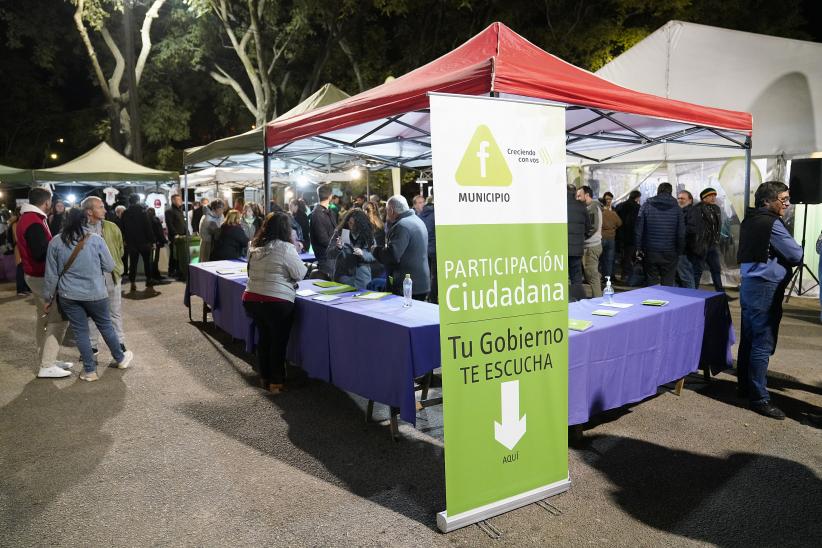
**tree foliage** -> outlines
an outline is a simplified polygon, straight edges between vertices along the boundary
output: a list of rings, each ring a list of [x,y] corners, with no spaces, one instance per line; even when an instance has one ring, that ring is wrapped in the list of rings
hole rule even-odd
[[[180,168],[181,149],[245,131],[283,113],[328,81],[353,94],[382,83],[389,76],[399,76],[448,52],[495,21],[501,21],[543,49],[588,70],[596,70],[671,19],[808,40],[811,26],[803,11],[809,0],[785,0],[778,3],[762,0],[241,0],[29,0],[0,3],[0,78],[13,83],[0,98],[4,124],[0,125],[0,162],[39,166],[53,136],[73,128],[72,145],[91,144],[100,135],[115,141],[130,118],[125,108],[130,92],[123,70],[122,18],[124,1],[135,2],[135,56],[139,70],[139,108],[147,163],[166,168]],[[145,37],[148,23],[148,44],[137,37]]]

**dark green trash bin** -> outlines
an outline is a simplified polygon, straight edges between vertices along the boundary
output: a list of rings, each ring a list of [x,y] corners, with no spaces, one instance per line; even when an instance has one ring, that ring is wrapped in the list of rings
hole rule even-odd
[[[175,251],[175,256],[178,262],[178,268],[184,280],[188,281],[188,265],[199,263],[199,258],[200,238],[197,234],[192,236],[177,236],[174,241]]]

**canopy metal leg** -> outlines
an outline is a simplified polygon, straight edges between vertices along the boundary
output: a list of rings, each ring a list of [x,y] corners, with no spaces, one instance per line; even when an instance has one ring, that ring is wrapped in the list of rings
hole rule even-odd
[[[741,218],[745,217],[750,204],[751,178],[751,138],[746,136],[745,161],[745,172],[744,195],[743,210]]]

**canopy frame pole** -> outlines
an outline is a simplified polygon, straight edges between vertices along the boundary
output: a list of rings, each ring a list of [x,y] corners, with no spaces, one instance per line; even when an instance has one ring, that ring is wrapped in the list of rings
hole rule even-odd
[[[736,144],[738,148],[745,148],[749,142],[749,138],[746,137],[745,142],[741,142],[728,136],[721,132],[713,128],[707,127],[708,131],[709,131],[723,138]]]
[[[576,152],[569,150],[568,151],[566,147],[566,154],[575,157],[588,160],[596,163],[600,163],[598,162],[600,161],[595,158]]]
[[[606,113],[598,109],[593,109],[592,107],[591,111],[618,125],[624,129],[636,135],[642,139],[649,141],[653,139],[619,120],[615,118],[616,112]]]
[[[267,146],[264,146],[263,153],[263,169],[264,179],[263,183],[264,189],[264,210],[267,214],[272,211],[271,204],[271,184],[270,161],[270,152]]]
[[[188,166],[184,164],[184,171],[183,176],[184,182],[183,189],[183,196],[184,206],[183,210],[186,221],[186,225],[190,224],[189,223],[188,210],[188,178],[187,180],[188,172]],[[193,232],[193,225],[192,227],[191,227]]]
[[[747,136],[745,140],[745,171],[744,194],[743,220],[745,217],[750,203],[751,169],[751,164],[752,160],[751,155],[751,137]]]

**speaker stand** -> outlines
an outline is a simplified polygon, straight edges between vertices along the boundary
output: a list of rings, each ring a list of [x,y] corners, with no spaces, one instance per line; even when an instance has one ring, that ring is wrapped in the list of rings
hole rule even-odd
[[[797,296],[802,296],[819,286],[819,280],[808,265],[804,261],[804,256],[803,258],[803,262],[797,269],[792,278],[789,290],[785,299],[786,304],[792,295],[795,288],[797,292]],[[808,213],[807,204],[804,204],[804,213],[802,239],[801,245],[804,253],[806,241],[807,215]],[[816,283],[803,291],[802,285],[803,279],[803,274],[805,270]],[[798,287],[796,287],[797,283],[798,278]]]

